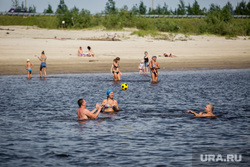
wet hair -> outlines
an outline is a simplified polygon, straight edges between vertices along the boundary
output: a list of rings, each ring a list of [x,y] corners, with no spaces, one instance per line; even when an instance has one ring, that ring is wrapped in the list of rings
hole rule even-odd
[[[42,54],[45,54],[44,50],[43,52],[42,50]]]
[[[86,48],[89,50],[92,48],[89,46]]]
[[[210,108],[212,112],[214,110],[214,106],[212,104],[207,104],[211,107]]]
[[[79,99],[78,102],[79,107],[81,107],[82,103],[83,103],[83,99]]]

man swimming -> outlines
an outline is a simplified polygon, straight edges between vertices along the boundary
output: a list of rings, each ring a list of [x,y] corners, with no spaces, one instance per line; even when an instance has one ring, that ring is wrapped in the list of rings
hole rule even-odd
[[[87,104],[85,100],[83,99],[79,99],[78,101],[79,109],[77,111],[78,120],[96,119],[97,118],[99,114],[102,109],[103,106],[99,103],[96,103],[96,108],[94,110],[90,111],[87,109],[86,108],[86,104]]]
[[[196,118],[197,117],[217,117],[211,112],[213,112],[214,106],[211,104],[207,104],[204,111],[205,113],[200,112],[198,115],[196,112],[189,110],[186,112],[189,113],[194,114]]]

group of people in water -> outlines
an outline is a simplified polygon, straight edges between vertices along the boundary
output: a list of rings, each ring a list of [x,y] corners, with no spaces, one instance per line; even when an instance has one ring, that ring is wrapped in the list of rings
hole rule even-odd
[[[40,78],[44,77],[43,76],[43,72],[44,74],[45,79],[47,76],[46,70],[47,68],[46,60],[48,58],[45,56],[45,52],[43,50],[40,57],[36,57],[41,61],[40,68]],[[32,78],[32,71],[33,63],[30,62],[30,59],[27,59],[27,61],[25,65],[25,69],[27,70],[27,78],[30,79]]]
[[[85,52],[84,53],[82,47],[79,47],[78,54],[79,57],[94,57],[94,53],[89,45],[88,47],[87,45],[87,51]]]

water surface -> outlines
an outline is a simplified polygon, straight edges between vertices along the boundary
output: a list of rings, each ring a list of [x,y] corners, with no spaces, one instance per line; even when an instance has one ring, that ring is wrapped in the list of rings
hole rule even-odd
[[[159,73],[160,83],[152,84],[149,76],[140,76],[136,73],[124,73],[119,84],[113,82],[110,74],[50,75],[45,80],[35,76],[30,80],[26,80],[25,76],[8,76],[0,77],[0,90],[1,94],[0,101],[0,166],[151,166],[192,166],[192,146],[205,147],[249,147],[250,99],[250,70],[215,70],[209,71],[163,72]],[[118,102],[121,111],[114,114],[101,113],[97,120],[91,120],[78,122],[76,114],[78,98],[84,98],[87,102],[87,108],[91,110],[95,107],[95,102],[102,102],[106,97],[106,92],[109,88],[115,91],[115,98]],[[204,111],[204,106],[209,103],[215,106],[214,113],[218,118],[195,118],[185,112],[190,109],[197,112]],[[120,85],[125,82],[130,86],[127,91],[121,90]]]

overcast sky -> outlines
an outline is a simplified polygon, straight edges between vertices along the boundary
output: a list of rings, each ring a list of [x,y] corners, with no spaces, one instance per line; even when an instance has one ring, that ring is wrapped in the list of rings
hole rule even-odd
[[[105,4],[109,1],[107,0],[64,0],[65,4],[67,5],[69,9],[73,8],[75,6],[81,10],[82,8],[89,10],[92,14],[99,13],[105,9]],[[49,3],[52,7],[53,11],[55,12],[60,1],[61,0],[27,0],[27,6],[33,6],[33,4],[36,8],[36,11],[40,13],[44,11],[44,9],[48,7]],[[197,0],[200,6],[200,8],[206,7],[208,9],[211,3],[212,4],[213,3],[222,7],[228,2],[229,2],[233,5],[234,9],[236,5],[242,1],[243,0]],[[114,0],[116,4],[116,7],[120,8],[124,6],[125,5],[127,5],[130,10],[134,6],[132,5],[138,4],[139,6],[140,1],[143,1],[147,8],[152,7],[152,0]],[[168,9],[176,9],[179,3],[179,0],[153,0],[154,2],[154,8],[158,5],[159,5],[163,6],[165,1],[168,6]],[[12,6],[12,0],[0,0],[0,11],[3,12],[8,11]],[[186,6],[190,3],[192,5],[194,1],[195,0],[184,0]],[[19,0],[20,5],[22,1],[25,2],[25,0]],[[249,2],[249,0],[244,0],[245,2]]]

